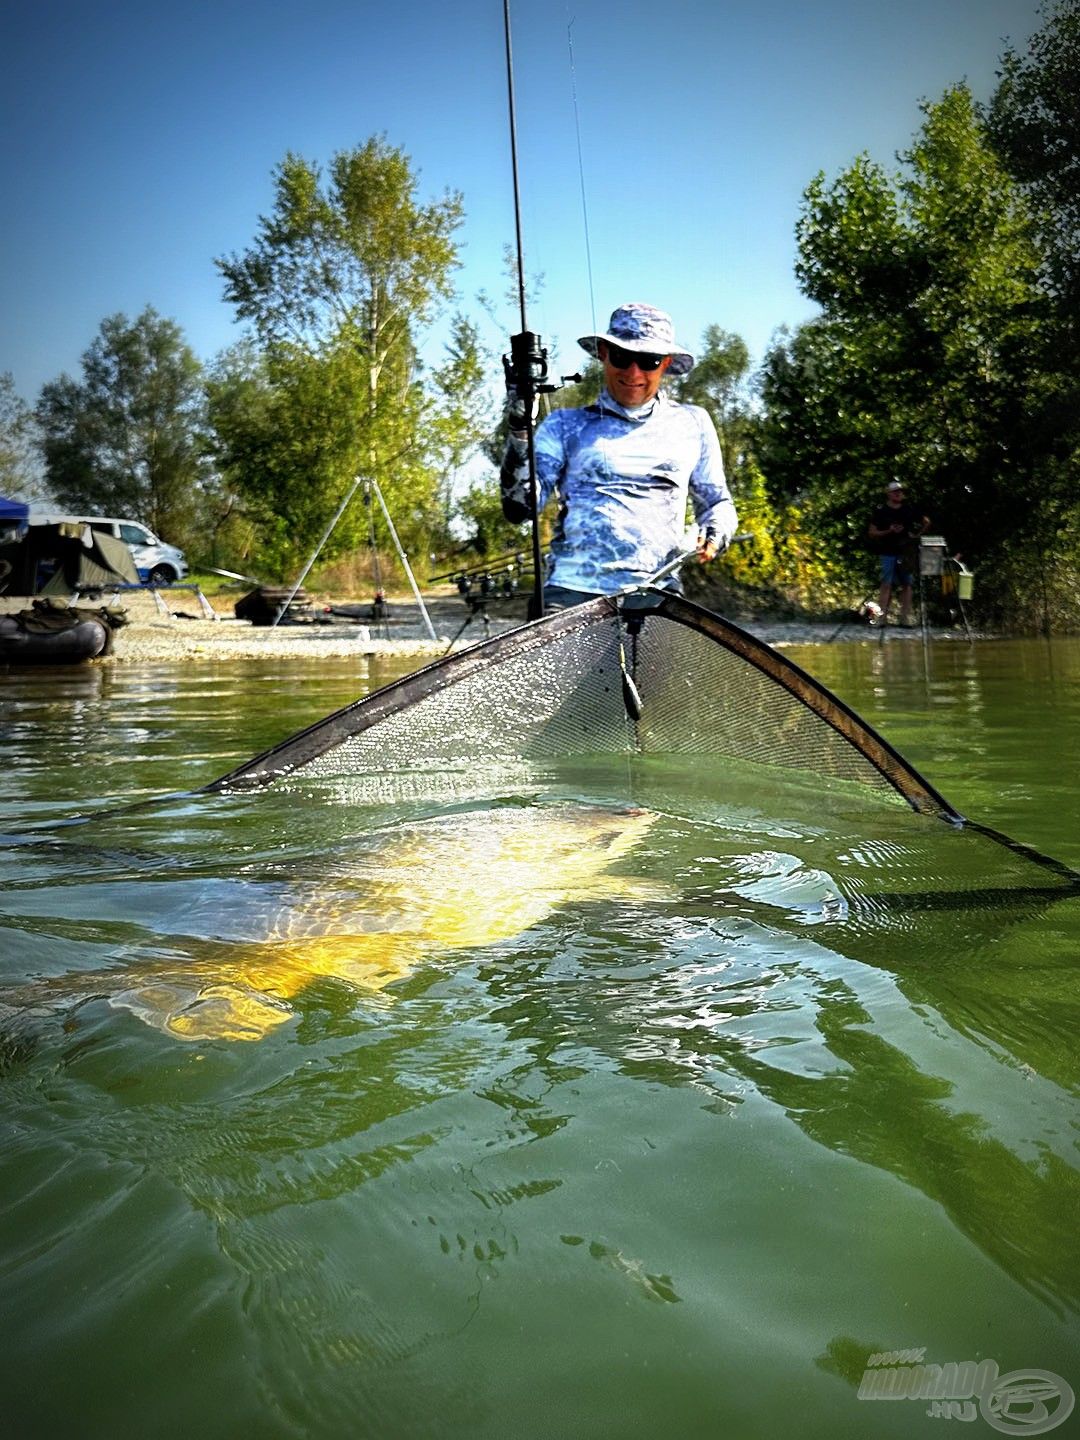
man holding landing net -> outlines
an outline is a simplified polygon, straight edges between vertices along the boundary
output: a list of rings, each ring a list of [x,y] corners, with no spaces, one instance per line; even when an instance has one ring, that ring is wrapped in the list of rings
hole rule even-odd
[[[736,510],[725,480],[719,442],[711,419],[702,407],[675,402],[660,388],[664,375],[685,376],[694,363],[692,354],[675,343],[671,317],[653,307],[635,301],[613,311],[607,333],[583,336],[578,343],[603,365],[604,387],[597,401],[581,408],[554,410],[534,434],[539,512],[556,493],[559,510],[547,561],[544,591],[545,608],[561,608],[640,584],[688,549],[686,537],[687,501],[693,505],[699,561],[707,562],[727,548],[737,528]],[[509,436],[501,470],[502,511],[515,524],[531,518],[526,418],[522,404],[511,402]]]

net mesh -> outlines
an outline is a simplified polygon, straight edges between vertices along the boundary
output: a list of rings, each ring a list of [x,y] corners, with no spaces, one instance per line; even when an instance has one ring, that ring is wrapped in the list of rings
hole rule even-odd
[[[635,679],[644,702],[639,730],[640,748],[644,753],[703,754],[755,765],[775,766],[871,787],[887,798],[899,798],[893,785],[861,751],[797,696],[735,652],[722,647],[712,636],[659,615],[648,617],[630,651]]]
[[[620,611],[614,600],[600,599],[509,633],[438,662],[331,716],[215,783],[212,789],[265,781],[302,770],[313,778],[435,774],[589,756],[632,754],[709,756],[725,762],[798,771],[820,783],[855,784],[884,798],[949,815],[955,813],[875,733],[795,665],[741,630],[677,597],[665,597],[647,611]],[[640,712],[627,694],[626,675],[640,697]]]
[[[317,758],[307,768],[311,774],[328,777],[382,770],[424,770],[467,767],[518,759],[538,759],[628,751],[632,744],[632,729],[622,700],[617,625],[612,617],[563,632],[549,644],[508,651],[502,658],[457,678],[448,666],[445,682]]]

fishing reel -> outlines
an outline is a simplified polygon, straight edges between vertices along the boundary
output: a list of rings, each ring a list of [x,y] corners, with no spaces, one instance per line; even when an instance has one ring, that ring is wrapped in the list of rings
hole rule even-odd
[[[516,568],[508,567],[502,575],[485,570],[458,573],[454,578],[455,587],[463,600],[473,610],[484,609],[490,600],[510,600],[516,596],[518,589],[518,573]]]
[[[510,338],[511,353],[502,357],[505,381],[508,394],[521,401],[527,411],[535,398],[542,393],[553,393],[569,382],[580,382],[581,374],[553,377],[549,373],[548,352],[539,335],[534,332],[525,331]]]
[[[520,430],[525,432],[525,447],[528,454],[534,590],[528,613],[529,619],[541,618],[544,612],[542,586],[543,566],[541,551],[538,506],[538,486],[535,461],[533,432],[539,395],[556,391],[569,381],[580,381],[580,375],[551,378],[548,367],[548,353],[538,334],[524,329],[510,338],[510,356],[503,355],[504,374],[508,396],[507,415],[511,444],[520,450]],[[526,323],[523,297],[522,302],[522,324]]]

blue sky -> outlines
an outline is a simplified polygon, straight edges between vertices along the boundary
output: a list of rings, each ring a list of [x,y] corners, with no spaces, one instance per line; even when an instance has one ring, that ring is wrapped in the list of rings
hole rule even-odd
[[[3,264],[0,268],[0,364],[31,403],[45,380],[75,373],[104,316],[151,306],[178,322],[204,361],[240,336],[212,259],[248,246],[272,200],[271,171],[289,149],[319,162],[380,132],[412,156],[424,200],[453,187],[465,196],[461,308],[481,320],[475,292],[505,293],[502,249],[514,237],[501,0],[271,3],[177,0],[171,5],[9,0],[0,75]],[[711,0],[512,2],[524,236],[528,269],[546,277],[529,317],[564,372],[580,363],[575,337],[592,328],[573,96],[577,90],[597,321],[626,299],[645,299],[673,312],[680,341],[692,348],[710,322],[742,334],[759,360],[773,330],[812,314],[793,277],[794,231],[802,190],[819,169],[834,175],[863,150],[889,166],[919,128],[918,103],[963,78],[985,99],[1006,37],[1020,50],[1038,23],[1037,0],[759,0],[736,6]],[[485,340],[498,347],[499,331],[485,320]],[[517,328],[517,314],[506,306],[506,331]],[[437,331],[426,352],[438,358]]]

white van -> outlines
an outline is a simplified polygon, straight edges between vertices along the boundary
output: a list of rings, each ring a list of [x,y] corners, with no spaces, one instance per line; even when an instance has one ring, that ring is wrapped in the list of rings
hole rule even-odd
[[[105,532],[126,543],[131,551],[140,579],[146,584],[166,586],[182,580],[188,573],[188,567],[184,553],[180,549],[162,542],[150,529],[139,522],[115,517],[72,515],[31,508],[27,523],[31,525],[71,523],[88,526],[92,530]]]

